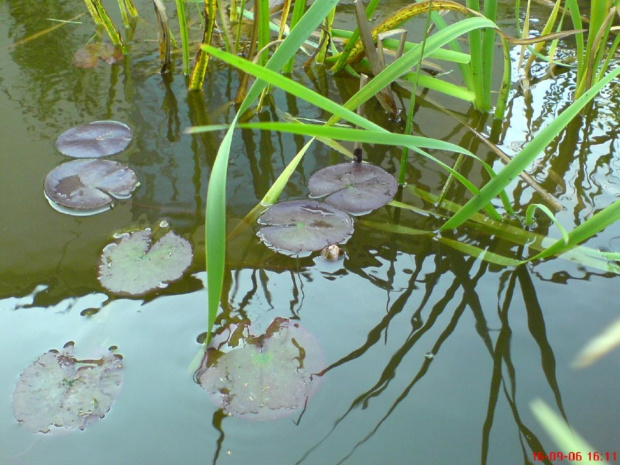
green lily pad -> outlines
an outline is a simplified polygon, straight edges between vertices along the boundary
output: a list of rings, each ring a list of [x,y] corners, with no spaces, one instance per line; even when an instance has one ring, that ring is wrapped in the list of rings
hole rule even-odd
[[[49,172],[44,181],[44,192],[51,206],[61,212],[76,215],[93,215],[109,209],[114,205],[114,199],[128,199],[139,184],[135,172],[126,165],[115,161],[92,159],[85,159],[63,163]]]
[[[295,254],[320,250],[328,246],[346,241],[353,234],[353,221],[348,214],[327,204],[309,200],[296,200],[276,204],[271,207],[258,219],[258,223],[264,226],[258,231],[259,237],[270,247],[281,253],[291,253]]]
[[[204,359],[201,367],[196,374],[196,378],[215,404],[227,414],[254,420],[271,420],[287,416],[304,408],[310,397],[317,391],[321,377],[317,374],[325,367],[324,355],[316,338],[301,327],[297,322],[278,317],[273,320],[263,335],[257,336],[251,334],[253,327],[249,324],[232,325],[225,332],[214,337]]]
[[[394,197],[398,188],[396,179],[380,167],[370,164],[354,163],[345,163],[327,167],[318,171],[311,176],[308,185],[311,196],[315,198],[321,198],[326,196],[325,202],[344,211],[354,215],[360,215],[368,213],[390,202]]]
[[[123,378],[122,356],[108,351],[102,358],[91,360],[78,360],[74,355],[74,344],[71,342],[66,344],[62,351],[51,350],[41,356],[31,365],[24,370],[20,376],[13,394],[13,407],[15,418],[29,430],[41,433],[82,430],[89,424],[105,416],[120,391]]]
[[[150,229],[121,234],[117,237],[120,241],[109,244],[103,249],[99,269],[99,280],[102,285],[113,294],[135,296],[142,295],[154,290],[164,288],[171,282],[179,279],[192,262],[192,249],[190,243],[170,230],[152,246],[152,233]]]
[[[117,121],[104,120],[74,127],[66,131],[59,136],[56,141],[56,147],[62,154],[76,158],[96,158],[108,156],[121,152],[126,149],[133,138],[133,134],[131,128],[125,124]]]

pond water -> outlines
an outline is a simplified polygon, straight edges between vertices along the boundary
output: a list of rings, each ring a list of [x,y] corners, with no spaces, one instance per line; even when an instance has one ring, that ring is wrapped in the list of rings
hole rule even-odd
[[[598,450],[619,453],[618,401],[620,357],[615,351],[585,370],[570,368],[579,350],[617,318],[619,277],[612,272],[588,268],[561,258],[514,269],[491,265],[427,238],[392,234],[358,224],[339,261],[329,262],[315,255],[299,259],[270,252],[250,228],[230,242],[223,311],[217,323],[248,319],[262,332],[277,316],[296,320],[318,340],[327,363],[319,389],[303,409],[276,421],[259,422],[223,415],[195,381],[190,365],[199,350],[207,319],[204,261],[204,207],[209,174],[222,134],[184,135],[183,130],[193,125],[230,122],[235,110],[229,106],[239,83],[239,73],[212,62],[203,93],[189,94],[179,68],[167,78],[160,75],[154,21],[150,4],[137,4],[143,16],[134,36],[130,57],[120,64],[84,70],[72,66],[73,53],[91,38],[93,29],[87,16],[31,41],[17,43],[55,24],[47,18],[70,19],[85,11],[82,1],[35,2],[7,0],[0,3],[0,91],[2,157],[0,161],[0,342],[4,355],[0,372],[0,464],[161,464],[176,463],[261,464],[410,463],[513,464],[534,462],[532,452],[558,450],[532,414],[530,403],[539,397],[561,414]],[[113,344],[123,356],[125,383],[105,418],[72,435],[33,434],[15,420],[11,400],[19,374],[50,348],[59,350],[73,340],[79,357],[90,358]],[[620,197],[620,159],[617,154],[618,92],[612,87],[545,152],[529,173],[566,208],[556,215],[568,230]],[[129,201],[121,201],[110,211],[92,217],[72,217],[53,210],[42,193],[47,172],[68,159],[53,148],[58,135],[72,126],[105,119],[123,121],[136,135],[129,148],[113,159],[129,164],[142,183]],[[156,226],[163,218],[194,246],[194,260],[184,279],[142,299],[109,299],[96,276],[100,252],[117,231]],[[228,222],[233,228],[258,201],[305,142],[302,137],[240,130],[234,139],[228,185]],[[529,95],[513,90],[498,145],[512,156],[567,105],[575,76],[570,72],[535,81]],[[489,134],[492,120],[431,91],[416,116],[416,133],[457,143],[499,167],[491,151],[468,130],[434,106],[437,102],[448,106],[472,127]],[[281,200],[306,198],[308,177],[320,168],[344,161],[341,155],[318,143],[312,146],[283,192]],[[297,68],[294,78],[339,102],[351,95],[359,84],[354,79]],[[278,110],[307,118],[326,119],[321,111],[278,91],[258,119],[278,120]],[[407,181],[435,194],[446,180],[444,171],[426,160],[411,159]],[[434,220],[386,206],[363,218],[378,222],[395,222],[421,229],[435,229]],[[457,239],[518,257],[523,248],[463,227]],[[367,159],[394,174],[398,171],[399,151],[365,146]],[[586,243],[589,247],[619,251],[620,231],[614,224]],[[522,183],[513,184],[517,208],[540,198]],[[462,172],[473,180],[485,178],[478,166],[465,163]],[[552,226],[541,220],[537,232],[558,237]],[[459,202],[465,194],[454,187],[448,197]],[[420,201],[404,194],[403,201],[419,205]]]

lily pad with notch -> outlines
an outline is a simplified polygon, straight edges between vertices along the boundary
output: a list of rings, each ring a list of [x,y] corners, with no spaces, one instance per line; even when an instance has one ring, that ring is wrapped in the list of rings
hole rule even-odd
[[[152,233],[151,228],[117,235],[118,242],[112,242],[103,248],[98,276],[100,283],[110,292],[118,295],[139,296],[154,290],[164,288],[170,283],[181,278],[192,261],[192,248],[189,242],[173,232],[169,231],[153,244]]]
[[[100,60],[110,65],[115,64],[123,60],[123,54],[121,48],[108,43],[91,43],[82,47],[76,51],[73,57],[73,62],[76,67],[83,68],[93,68],[97,66]]]
[[[13,407],[15,419],[31,431],[44,433],[55,432],[70,432],[83,429],[89,424],[103,418],[110,409],[113,402],[120,392],[123,379],[123,371],[122,356],[109,350],[100,358],[96,359],[79,360],[74,356],[74,342],[68,342],[61,351],[51,350],[41,356],[21,373],[13,394]]]
[[[256,336],[252,334],[254,328],[248,323],[235,324],[230,326],[222,333],[214,337],[196,374],[196,378],[215,404],[227,414],[253,420],[272,420],[290,415],[303,409],[312,395],[317,391],[321,378],[319,373],[325,366],[324,355],[317,339],[294,321],[279,317],[274,319],[263,334]]]
[[[312,200],[295,200],[275,204],[266,211],[257,221],[263,226],[258,232],[259,237],[270,247],[281,253],[289,252],[293,254],[306,253],[319,250],[331,245],[345,242],[353,233],[353,220],[348,214],[332,206]]]
[[[353,162],[340,164],[323,168],[312,175],[308,184],[310,195],[315,198],[321,198],[327,196],[324,202],[354,215],[360,215],[368,213],[390,202],[394,197],[398,188],[396,179],[380,167],[370,164]]]
[[[61,212],[81,216],[96,214],[109,209],[114,205],[114,199],[128,199],[139,184],[135,172],[126,165],[116,161],[93,159],[77,160],[61,164],[48,173],[44,182],[44,192],[51,206]]]
[[[74,127],[62,133],[56,140],[56,147],[62,154],[76,158],[98,158],[113,155],[121,152],[126,149],[133,138],[133,134],[131,128],[125,124],[120,122],[108,120],[104,120]]]

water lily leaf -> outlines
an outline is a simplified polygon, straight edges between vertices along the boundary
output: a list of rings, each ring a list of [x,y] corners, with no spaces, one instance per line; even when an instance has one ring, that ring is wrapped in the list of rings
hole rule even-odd
[[[92,44],[88,44],[77,50],[73,57],[74,66],[81,68],[93,68],[97,66],[100,59],[110,65],[120,62],[123,58],[123,54],[121,48],[107,43],[94,43]]]
[[[91,215],[107,210],[113,206],[113,199],[127,199],[138,185],[137,176],[127,165],[115,161],[92,159],[77,160],[61,164],[55,168],[46,176],[44,184],[44,192],[53,208],[64,213],[79,215]]]
[[[115,121],[96,121],[88,124],[77,126],[66,131],[59,136],[56,141],[56,147],[62,154],[76,158],[96,158],[108,156],[121,152],[126,149],[133,138],[132,131],[130,127],[123,123]]]
[[[78,360],[74,355],[74,346],[72,342],[66,344],[62,351],[51,350],[41,356],[31,365],[24,370],[20,376],[13,394],[13,407],[15,419],[33,432],[68,431],[83,430],[87,425],[105,416],[120,391],[123,378],[122,356],[108,351],[102,358],[91,360]]]
[[[316,251],[333,244],[344,242],[350,237],[353,231],[353,221],[348,214],[327,204],[309,200],[296,200],[276,204],[271,207],[258,219],[258,223],[264,226],[258,232],[259,237],[270,247],[280,252],[286,251],[295,253]]]
[[[264,334],[255,337],[251,334],[253,327],[248,324],[233,325],[225,332],[214,337],[196,377],[203,388],[210,396],[213,401],[228,414],[255,420],[271,420],[283,417],[302,409],[317,389],[321,378],[317,374],[326,366],[323,353],[317,340],[296,322],[283,318],[276,318],[269,326]]]
[[[190,243],[185,239],[170,231],[163,236],[152,246],[152,231],[148,229],[118,235],[120,241],[109,244],[103,249],[99,269],[99,281],[106,289],[115,294],[137,296],[159,288],[165,288],[167,284],[180,278],[192,262],[192,249]]]
[[[327,196],[325,202],[354,215],[366,214],[386,204],[393,199],[397,191],[398,186],[395,178],[380,167],[374,165],[357,163],[345,163],[327,167],[318,171],[312,175],[308,184],[311,196],[317,198]]]

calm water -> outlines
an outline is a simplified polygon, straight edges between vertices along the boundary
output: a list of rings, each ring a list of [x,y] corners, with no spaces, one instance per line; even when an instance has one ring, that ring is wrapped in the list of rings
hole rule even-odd
[[[576,371],[569,367],[580,349],[617,317],[618,276],[560,259],[516,269],[491,266],[428,239],[388,234],[358,225],[341,261],[330,263],[314,256],[298,259],[277,255],[263,246],[250,229],[230,243],[223,321],[246,317],[263,330],[277,316],[296,319],[320,341],[329,367],[303,415],[261,423],[223,416],[194,381],[189,365],[199,348],[197,339],[205,330],[204,205],[209,173],[222,134],[189,137],[182,132],[190,125],[229,122],[234,112],[229,105],[238,85],[239,74],[212,62],[203,94],[188,95],[180,70],[164,80],[159,73],[152,6],[138,5],[144,17],[135,34],[130,58],[123,64],[84,70],[72,67],[72,54],[93,35],[89,18],[21,45],[11,45],[53,25],[47,18],[69,19],[85,11],[79,0],[38,3],[0,1],[0,93],[2,154],[0,173],[0,346],[5,355],[0,365],[0,464],[125,464],[150,463],[292,464],[461,463],[513,464],[533,462],[532,452],[557,450],[531,413],[530,401],[542,398],[600,451],[618,452],[618,353],[612,353],[590,368]],[[105,418],[79,433],[51,437],[30,433],[14,419],[10,398],[19,374],[42,353],[74,340],[81,356],[115,344],[126,360],[124,388]],[[51,210],[41,191],[45,174],[67,159],[54,150],[55,137],[70,126],[110,118],[128,123],[137,134],[130,148],[114,159],[130,164],[142,182],[132,199],[99,216],[78,218]],[[568,230],[620,197],[620,160],[617,154],[618,94],[612,87],[587,116],[574,123],[529,172],[567,208],[557,215]],[[186,278],[145,300],[119,299],[109,302],[95,275],[99,253],[116,231],[157,224],[163,218],[192,243],[196,256]],[[229,226],[233,226],[253,207],[305,142],[301,137],[242,131],[236,134],[229,173]],[[572,87],[572,73],[535,82],[529,96],[514,90],[498,144],[512,155],[566,106]],[[492,162],[494,155],[469,132],[435,108],[435,101],[448,105],[479,130],[489,134],[491,121],[448,99],[430,92],[417,114],[417,133],[458,143]],[[330,149],[317,143],[311,148],[283,193],[282,200],[307,197],[306,181],[315,170],[344,160]],[[357,81],[297,69],[294,78],[338,101],[354,93]],[[408,182],[437,194],[446,180],[443,171],[427,161],[411,159]],[[277,120],[277,110],[324,120],[325,113],[275,91],[273,100],[258,119]],[[385,207],[364,218],[426,229],[437,227],[430,219]],[[518,256],[522,249],[463,227],[458,237],[484,248]],[[368,160],[395,174],[399,153],[381,147],[366,147]],[[620,229],[613,225],[586,245],[616,252],[620,247]],[[525,185],[514,183],[517,207],[539,199]],[[484,178],[477,166],[465,164],[464,172],[472,179]],[[538,232],[558,237],[551,226],[541,221]],[[461,202],[463,193],[454,188],[449,197]],[[417,199],[405,195],[403,200],[421,206]]]

